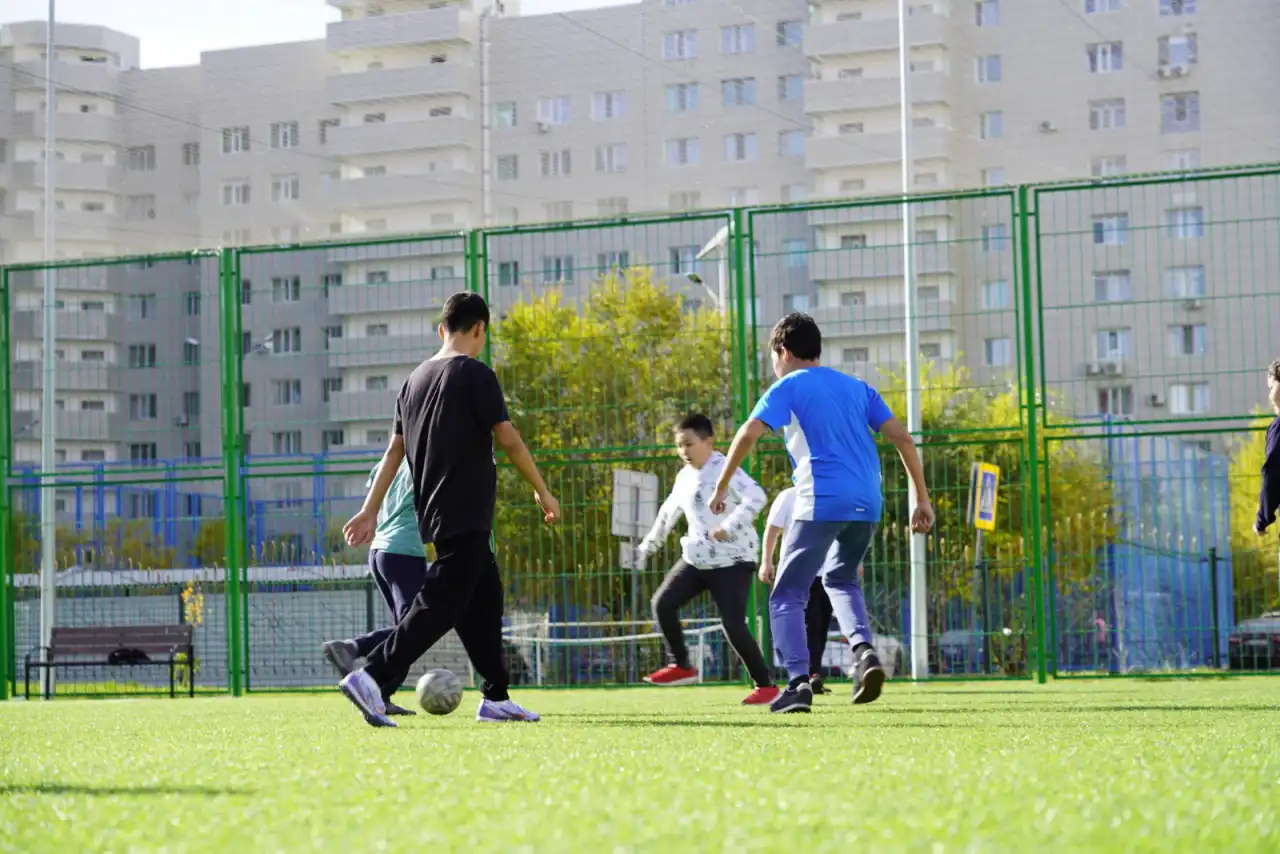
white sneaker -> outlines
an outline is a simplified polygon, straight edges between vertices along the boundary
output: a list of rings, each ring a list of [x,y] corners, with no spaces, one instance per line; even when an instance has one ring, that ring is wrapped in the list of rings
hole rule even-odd
[[[539,715],[523,708],[510,699],[500,702],[496,702],[484,699],[479,706],[476,715],[476,721],[481,722],[535,722],[541,720]]]
[[[376,727],[396,727],[397,725],[386,716],[386,710],[379,686],[374,679],[362,669],[352,672],[339,683],[339,688],[363,715],[367,723]]]

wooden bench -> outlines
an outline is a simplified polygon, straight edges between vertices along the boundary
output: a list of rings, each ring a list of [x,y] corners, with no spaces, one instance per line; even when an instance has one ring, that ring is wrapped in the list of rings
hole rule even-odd
[[[169,667],[169,696],[176,696],[176,670],[181,667],[186,667],[189,696],[194,696],[194,664],[193,627],[187,624],[164,625],[70,627],[54,627],[47,659],[42,662],[39,648],[28,654],[25,660],[26,697],[31,697],[31,672],[55,668],[82,666],[100,667],[113,666],[150,666]],[[149,660],[146,656],[167,656],[162,660]],[[185,661],[179,661],[178,655],[185,655]]]

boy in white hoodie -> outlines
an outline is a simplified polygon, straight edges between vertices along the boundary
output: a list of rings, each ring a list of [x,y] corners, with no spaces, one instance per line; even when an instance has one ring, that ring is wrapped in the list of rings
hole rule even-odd
[[[740,469],[731,480],[723,515],[712,514],[708,505],[726,458],[714,449],[713,425],[707,416],[695,413],[683,418],[675,428],[676,450],[686,467],[679,472],[650,532],[636,548],[641,561],[659,549],[682,514],[686,518],[687,534],[681,538],[681,555],[651,599],[654,617],[666,641],[673,663],[647,676],[644,681],[661,686],[686,685],[697,681],[698,671],[691,665],[678,613],[680,608],[706,589],[720,610],[723,630],[755,683],[755,689],[743,702],[747,705],[769,704],[779,693],[759,648],[748,627],[746,610],[755,574],[759,540],[752,521],[768,501],[763,489]]]

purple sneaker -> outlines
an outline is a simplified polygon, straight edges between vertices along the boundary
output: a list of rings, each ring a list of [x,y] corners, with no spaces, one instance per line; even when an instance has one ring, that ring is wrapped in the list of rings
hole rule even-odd
[[[397,725],[386,716],[386,708],[376,681],[362,669],[351,673],[339,683],[339,688],[363,715],[367,723],[376,727],[396,727]]]
[[[510,699],[499,702],[484,699],[478,708],[475,719],[479,722],[535,722],[541,720],[539,715],[523,708]]]

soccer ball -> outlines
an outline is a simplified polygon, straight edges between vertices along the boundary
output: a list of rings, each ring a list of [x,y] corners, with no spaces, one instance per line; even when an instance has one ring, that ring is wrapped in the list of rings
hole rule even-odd
[[[462,700],[463,686],[460,679],[448,669],[435,669],[427,672],[417,681],[416,694],[420,706],[427,712],[434,715],[448,715],[458,708]]]

